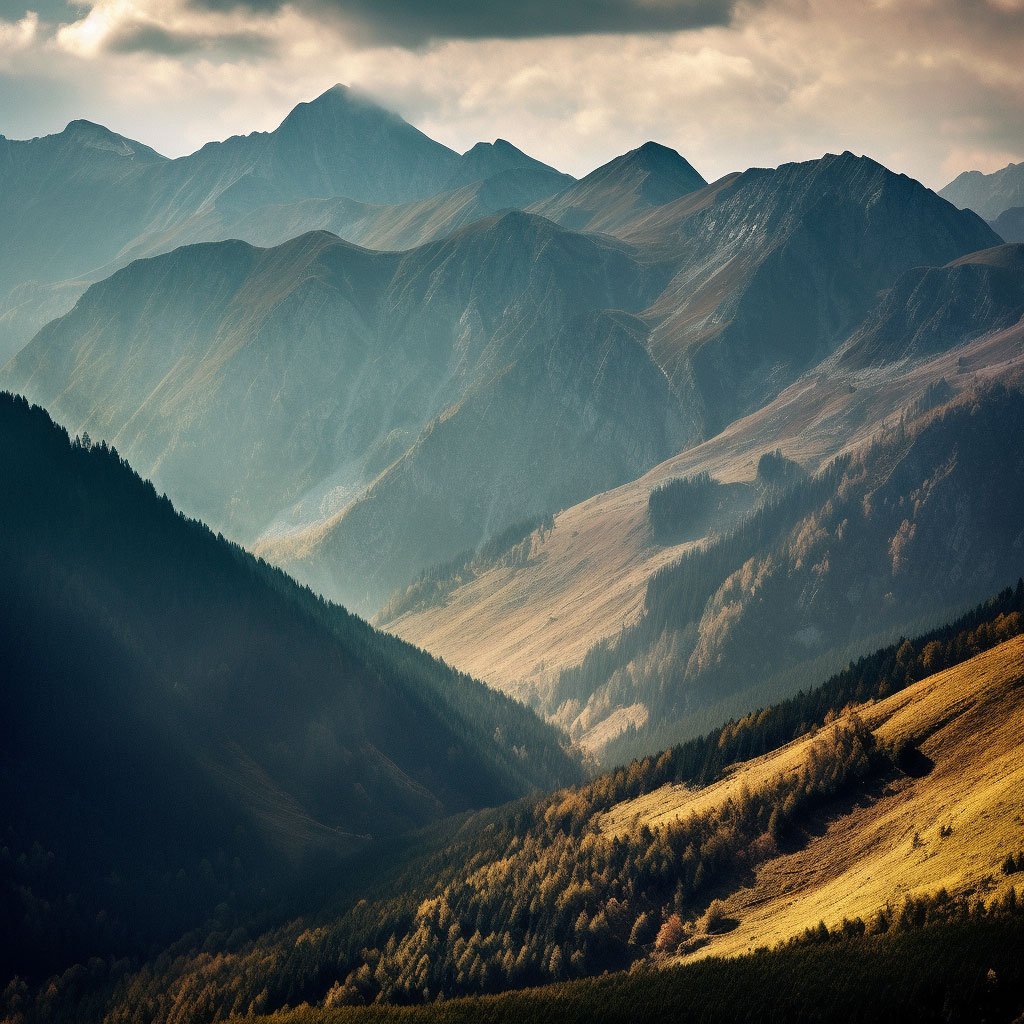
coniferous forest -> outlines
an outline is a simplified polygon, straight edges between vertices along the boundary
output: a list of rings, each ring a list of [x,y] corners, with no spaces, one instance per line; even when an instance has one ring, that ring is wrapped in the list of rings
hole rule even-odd
[[[668,1024],[1024,1024],[1024,130],[1019,78],[1024,12],[1007,0],[889,4],[615,0],[560,4],[170,0],[58,0],[0,16],[0,1024]]]

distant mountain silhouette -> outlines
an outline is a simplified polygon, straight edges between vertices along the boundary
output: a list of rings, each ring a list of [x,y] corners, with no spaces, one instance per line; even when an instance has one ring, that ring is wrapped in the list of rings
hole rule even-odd
[[[678,199],[705,186],[706,182],[678,152],[653,142],[648,142],[639,148],[616,158],[592,172],[557,195],[534,205],[529,209],[574,230],[611,232],[640,215]]]
[[[146,147],[86,121],[74,121],[61,134],[25,142],[0,138],[0,229],[8,242],[0,254],[0,366],[48,320],[67,311],[90,282],[101,279],[133,259],[165,252],[181,244],[236,237],[277,243],[314,228],[345,229],[352,225],[352,238],[366,237],[379,207],[416,202],[510,172],[535,175],[531,184],[507,192],[528,203],[563,188],[573,180],[500,140],[457,154],[354,90],[338,85],[290,112],[277,129],[210,143],[188,156],[170,161]],[[407,241],[409,234],[383,232],[389,245]],[[464,221],[440,218],[437,230],[452,230]],[[482,216],[503,207],[492,205],[475,211]],[[331,201],[328,212],[310,200]],[[268,240],[266,233],[274,223],[281,229]],[[428,240],[421,231],[414,241]]]
[[[1008,164],[1005,168],[989,174],[974,170],[964,172],[939,191],[939,194],[958,207],[973,210],[986,219],[992,221],[1011,208],[1024,206],[1024,162]]]

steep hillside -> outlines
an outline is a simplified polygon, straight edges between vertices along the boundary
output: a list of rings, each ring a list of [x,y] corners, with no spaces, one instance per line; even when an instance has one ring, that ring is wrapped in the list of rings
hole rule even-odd
[[[666,482],[706,474],[731,487],[753,481],[761,454],[778,449],[813,473],[836,456],[858,448],[909,412],[915,415],[969,386],[1017,373],[1024,364],[1024,328],[1016,326],[923,358],[858,368],[839,353],[803,377],[763,409],[731,425],[725,432],[672,458],[639,479],[560,513],[543,537],[535,537],[528,562],[496,566],[447,594],[442,607],[422,608],[398,618],[390,628],[494,684],[553,709],[552,687],[560,671],[578,665],[597,642],[611,640],[641,617],[650,577],[703,542],[700,536],[685,535],[664,544],[653,537],[648,511],[650,493]],[[586,726],[600,746],[629,724],[647,718],[647,711],[624,693]],[[944,306],[922,303],[919,327],[910,306],[900,314],[883,296],[881,307],[890,312],[878,325],[905,324],[912,335],[935,341],[943,336],[923,328],[956,322],[940,315]],[[923,276],[923,281],[990,283],[1002,274],[970,266]],[[733,530],[743,506],[732,502],[722,518],[708,524],[708,540]],[[939,288],[931,297],[949,298],[951,310],[987,308],[957,300]],[[929,293],[910,287],[906,294],[913,300]],[[903,353],[902,338],[897,337],[893,358]],[[966,326],[972,334],[982,323],[970,318]],[[989,295],[987,283],[977,294]]]
[[[939,194],[961,209],[972,209],[987,220],[994,220],[1006,210],[1024,205],[1024,163],[1010,163],[1004,168],[987,175],[979,171],[965,171],[941,190]]]
[[[1006,210],[990,222],[991,227],[1007,242],[1024,242],[1024,206],[1015,206]]]
[[[1024,537],[1016,510],[1024,496],[1024,464],[1004,443],[1024,426],[1024,395],[998,389],[966,396],[944,409],[899,426],[874,443],[769,501],[734,529],[690,552],[649,579],[642,616],[613,642],[593,649],[578,669],[565,670],[540,707],[569,725],[576,736],[591,730],[618,707],[633,709],[635,728],[604,752],[609,759],[652,750],[705,725],[706,719],[783,693],[815,666],[832,665],[875,639],[928,620],[940,619],[989,590],[1007,572],[1024,568]]]
[[[906,774],[823,819],[820,832],[813,826],[806,840],[765,863],[720,904],[720,914],[732,922],[727,931],[704,933],[685,956],[734,955],[764,945],[771,946],[823,924],[831,929],[858,918],[866,921],[887,908],[895,914],[906,900],[929,896],[943,890],[952,896],[990,891],[1005,877],[999,868],[1008,853],[1023,845],[1024,777],[1019,721],[1024,708],[1024,638],[1017,637],[967,662],[930,677],[888,698],[856,712],[880,745],[906,751]],[[602,829],[609,835],[633,833],[645,826],[654,830],[738,800],[742,792],[756,793],[807,764],[821,732],[738,767],[719,782],[698,791],[672,785],[614,807],[602,821]],[[841,730],[851,717],[849,712],[822,731]]]
[[[636,466],[651,465],[696,435],[696,424],[686,421],[663,377],[651,363],[643,344],[644,326],[628,313],[600,312],[571,319],[545,345],[528,352],[488,380],[472,387],[425,429],[413,446],[337,516],[302,533],[262,540],[256,548],[273,561],[334,591],[341,578],[346,594],[354,594],[361,608],[379,607],[386,593],[410,578],[410,567],[418,570],[470,547],[524,516],[569,505],[581,497],[628,479]],[[355,589],[358,580],[365,581],[362,593]]]
[[[917,268],[902,275],[845,346],[842,355],[841,364],[865,367],[930,356],[982,335],[1015,326],[1024,314],[1024,244],[1002,246],[967,255],[943,268]]]
[[[4,393],[0,397],[0,657],[2,728],[0,897],[6,928],[1,976],[50,972],[93,955],[136,955],[175,938],[226,901],[229,915],[270,899],[315,864],[466,808],[486,805],[578,776],[556,733],[520,706],[300,588],[292,580],[179,514],[107,446],[74,442],[40,410]]]
[[[846,153],[768,170],[751,170],[686,197],[621,232],[621,236],[657,253],[677,253],[682,269],[646,315],[653,328],[648,348],[673,385],[702,418],[707,436],[716,433],[737,417],[753,411],[836,348],[872,307],[879,291],[892,285],[900,273],[919,266],[941,266],[965,254],[999,244],[1002,240],[975,214],[958,211],[919,183],[870,160]]]
[[[1021,846],[1019,737],[1016,728],[1024,686],[1024,582],[946,627],[875,654],[797,698],[714,730],[705,737],[618,769],[589,783],[469,818],[440,845],[410,858],[400,877],[380,877],[376,887],[238,945],[216,939],[137,971],[112,992],[113,1018],[128,1024],[173,1021],[184,1024],[307,1004],[317,1008],[408,1003],[538,985],[630,967],[662,967],[679,953],[733,952],[729,937],[745,923],[728,918],[721,900],[748,900],[750,891],[800,857],[800,874],[788,876],[792,896],[814,891],[829,872],[836,880],[857,856],[872,876],[861,901],[856,871],[846,879],[851,903],[827,908],[825,927],[836,928],[835,941],[858,936],[896,936],[937,921],[977,922],[1015,910],[1005,899],[1016,878],[1001,867]],[[803,937],[804,919],[796,915],[767,941]],[[865,916],[840,928],[844,908]],[[964,785],[955,792],[950,781],[959,761]],[[942,794],[949,800],[942,816],[931,816]],[[752,922],[758,919],[755,900],[745,905]]]
[[[652,141],[598,168],[550,199],[536,204],[529,209],[572,230],[615,233],[622,226],[705,186],[706,182],[679,153]]]
[[[401,254],[361,250],[325,233],[309,234],[267,251],[236,242],[184,248],[161,258],[138,262],[91,289],[70,314],[47,327],[3,372],[4,384],[43,403],[74,428],[111,440],[189,512],[249,543],[265,532],[266,548],[325,591],[372,612],[394,586],[522,517],[566,504],[630,478],[677,450],[695,435],[643,347],[644,326],[618,314],[577,322],[579,317],[605,309],[641,310],[663,286],[667,271],[642,261],[623,244],[566,232],[540,217],[510,213],[479,222],[448,239]],[[629,393],[615,383],[617,373],[634,382]],[[583,453],[562,465],[551,454]],[[360,553],[356,565],[343,560],[349,549]],[[371,492],[386,499],[367,506]],[[511,435],[519,446],[501,448]]]

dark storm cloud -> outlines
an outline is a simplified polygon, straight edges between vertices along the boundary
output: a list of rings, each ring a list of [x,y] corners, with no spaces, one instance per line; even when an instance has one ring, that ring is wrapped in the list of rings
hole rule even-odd
[[[517,0],[513,2],[488,2],[484,0],[298,0],[298,6],[341,19],[363,41],[414,46],[436,39],[525,38],[529,37],[607,33],[661,32],[728,24],[736,0]],[[191,0],[195,6],[218,10],[245,8],[265,12],[279,9],[284,0]]]
[[[169,56],[179,55],[206,50],[215,50],[221,54],[243,56],[268,54],[272,49],[271,43],[266,37],[251,33],[220,34],[215,36],[169,30],[150,23],[128,23],[118,28],[105,42],[105,50],[116,53],[130,53],[145,52]]]

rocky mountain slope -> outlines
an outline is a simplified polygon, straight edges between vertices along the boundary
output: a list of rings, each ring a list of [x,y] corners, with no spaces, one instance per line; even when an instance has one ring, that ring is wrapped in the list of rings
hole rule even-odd
[[[851,154],[736,176],[706,188],[679,154],[649,144],[591,175],[580,194],[619,216],[615,230],[631,241],[572,233],[535,214],[503,214],[462,228],[445,241],[397,255],[371,255],[315,233],[261,253],[237,243],[191,248],[130,267],[92,290],[69,316],[45,329],[5,370],[4,381],[49,405],[72,425],[114,440],[186,508],[263,552],[331,595],[370,613],[418,571],[472,547],[523,517],[552,512],[626,480],[761,404],[838,346],[882,289],[916,266],[941,265],[996,239],[974,214],[958,211],[916,183]],[[529,165],[411,206],[392,207],[347,226],[377,246],[447,231],[542,175],[549,187],[552,171]],[[473,157],[472,167],[528,161],[504,148]],[[361,206],[330,200],[359,220]]]
[[[550,511],[635,475],[693,439],[695,430],[643,348],[644,326],[629,316],[599,310],[641,310],[665,284],[667,269],[643,261],[621,243],[568,233],[540,217],[510,213],[479,222],[447,240],[401,254],[364,251],[323,232],[306,235],[269,251],[234,242],[192,247],[132,265],[89,291],[72,313],[48,327],[4,370],[4,384],[44,403],[73,428],[110,439],[189,512],[249,543],[263,535],[261,547],[334,596],[372,611],[394,586],[527,514]]]
[[[971,209],[988,220],[994,220],[1008,209],[1024,205],[1024,163],[1010,163],[1005,168],[989,174],[978,171],[966,171],[940,190],[939,194],[961,209]]]
[[[799,375],[832,352],[871,308],[879,291],[890,286],[901,272],[920,266],[940,266],[969,252],[997,245],[1001,241],[979,217],[958,211],[914,180],[894,173],[869,159],[846,153],[770,170],[751,170],[686,197],[620,232],[633,243],[659,253],[677,252],[681,267],[673,281],[646,314],[653,327],[648,347],[670,381],[701,416],[708,437],[741,415],[758,408]]]
[[[636,219],[702,188],[707,184],[703,177],[676,151],[653,142],[648,143],[608,162],[557,194],[532,206],[530,210],[573,230],[612,233]]]
[[[619,680],[591,704],[587,684],[561,697],[555,680],[582,661],[590,649],[642,620],[649,597],[648,583],[663,569],[735,529],[751,505],[734,501],[710,526],[667,543],[654,539],[647,509],[650,493],[665,482],[706,473],[729,488],[749,489],[762,454],[776,448],[813,472],[838,455],[869,445],[873,437],[986,381],[1010,378],[1024,365],[1020,247],[1005,246],[956,261],[944,269],[908,271],[839,351],[759,411],[733,424],[725,432],[671,459],[638,480],[559,514],[552,528],[532,540],[529,560],[495,566],[447,594],[443,604],[417,609],[398,618],[390,627],[504,688],[527,697],[554,715],[561,708],[562,719],[585,743],[599,748],[651,718],[651,709],[635,696],[634,681],[647,673],[646,660],[672,662],[675,641],[654,643],[645,655],[625,658],[617,668],[606,667],[605,682],[617,671]],[[742,706],[718,694],[728,705],[704,716],[693,688],[667,684],[667,691],[690,700],[695,729]],[[830,638],[793,626],[808,644],[803,654],[812,660],[834,644],[841,648],[853,638]],[[963,520],[958,546],[985,540],[984,517]],[[975,455],[985,459],[998,458],[1001,443],[996,430]],[[850,564],[851,586],[869,563]],[[1006,510],[1013,502],[993,493],[994,508]],[[729,621],[742,605],[723,599]],[[756,676],[759,680],[775,671],[762,660]],[[991,471],[1016,487],[1015,471],[1000,472]],[[828,558],[833,577],[839,564],[835,552]],[[834,620],[852,624],[849,608]],[[841,549],[854,535],[831,541]],[[941,463],[941,445],[934,454],[936,473]],[[867,617],[880,613],[866,600]],[[823,594],[820,581],[807,592]],[[960,562],[965,546],[952,557]]]

